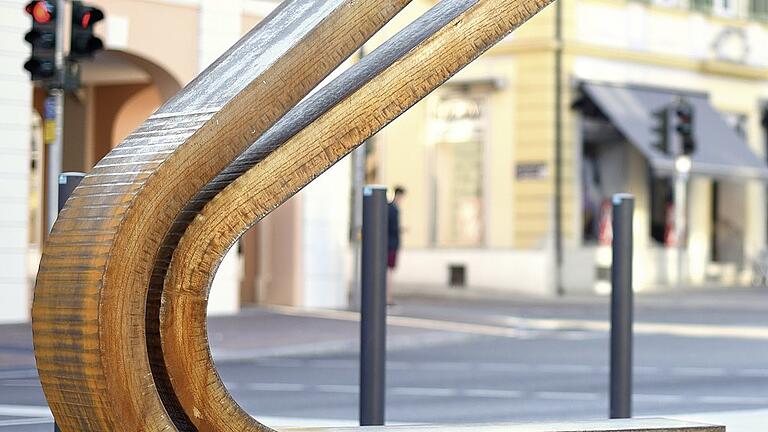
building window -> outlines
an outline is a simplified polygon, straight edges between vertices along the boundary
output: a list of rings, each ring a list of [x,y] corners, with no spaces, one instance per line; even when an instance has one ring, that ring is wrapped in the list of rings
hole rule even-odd
[[[729,16],[736,16],[738,13],[738,0],[714,0],[714,10],[718,15]]]
[[[720,112],[728,125],[742,138],[746,140],[747,138],[747,127],[749,119],[748,115],[743,113],[733,112]]]
[[[690,7],[694,10],[708,13],[713,12],[722,16],[736,16],[738,13],[738,0],[690,0]]]
[[[464,93],[444,94],[437,104],[431,119],[431,140],[433,144],[433,208],[431,222],[432,239],[435,246],[448,247],[477,247],[483,244],[485,235],[484,184],[484,149],[485,145],[484,98],[470,96]]]
[[[683,1],[679,0],[653,0],[653,4],[666,7],[680,7]],[[648,2],[647,0],[643,2]]]
[[[750,12],[751,16],[760,19],[768,19],[768,0],[750,0]]]
[[[711,12],[713,8],[714,4],[714,0],[690,0],[690,5],[691,9],[698,11],[707,12]],[[729,1],[727,0],[719,0],[722,1]]]

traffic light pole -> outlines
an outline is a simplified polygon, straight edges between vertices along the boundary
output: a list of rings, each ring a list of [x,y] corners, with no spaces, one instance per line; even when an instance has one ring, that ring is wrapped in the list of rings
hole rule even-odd
[[[686,257],[687,247],[687,228],[688,186],[691,168],[691,156],[695,147],[695,142],[693,138],[693,108],[683,97],[676,102],[675,110],[676,116],[676,126],[674,130],[678,133],[673,133],[676,154],[675,165],[674,202],[675,232],[677,251],[677,288],[682,289],[687,281]]]
[[[675,170],[674,199],[675,237],[677,248],[677,285],[678,289],[683,289],[685,282],[685,263],[687,228],[686,210],[688,201],[687,196],[688,183],[690,167],[690,158],[686,155],[679,153],[675,162]]]
[[[66,0],[56,0],[56,10],[59,15],[56,21],[55,60],[56,74],[54,86],[50,91],[55,107],[55,136],[52,142],[48,144],[46,149],[47,159],[47,207],[46,228],[49,233],[58,215],[58,178],[62,171],[63,159],[63,131],[64,109],[64,92],[63,88],[65,76],[65,36],[67,19],[66,10]]]

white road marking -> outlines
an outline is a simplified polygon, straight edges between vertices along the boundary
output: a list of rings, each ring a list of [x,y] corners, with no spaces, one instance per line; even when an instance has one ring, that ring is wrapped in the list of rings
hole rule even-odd
[[[30,418],[20,419],[4,420],[0,420],[0,427],[6,427],[28,425],[46,424],[50,423],[51,425],[54,421],[52,417],[48,418]]]
[[[520,391],[512,390],[481,389],[468,389],[460,392],[462,395],[470,397],[487,398],[499,398],[503,399],[510,398],[520,398],[524,396],[524,392]]]
[[[542,399],[553,400],[566,400],[593,401],[601,399],[603,395],[597,393],[575,392],[561,392],[548,391],[544,392],[535,392],[534,397]]]
[[[8,387],[41,387],[39,380],[35,379],[33,380],[16,380],[0,381],[0,385]]]
[[[289,392],[299,392],[307,390],[307,386],[302,384],[284,383],[249,383],[244,386],[249,390],[262,391]]]
[[[747,377],[768,377],[768,369],[743,369],[741,370],[737,370],[736,373],[737,375]]]
[[[566,373],[570,374],[581,373],[593,373],[598,372],[596,367],[587,365],[575,365],[555,364],[545,365],[539,365],[535,366],[535,369],[540,372],[551,373]]]
[[[728,376],[728,371],[724,368],[691,367],[675,367],[671,369],[672,375],[689,376],[705,376],[709,377],[724,376]]]
[[[338,393],[355,394],[359,394],[359,386],[351,385],[315,385],[312,389],[322,392]]]
[[[410,387],[394,387],[389,390],[389,394],[401,396],[421,396],[446,397],[457,396],[459,392],[457,389],[441,388],[432,388]]]
[[[23,369],[19,370],[10,370],[0,371],[0,380],[7,379],[13,379],[34,378],[38,376],[38,373],[36,369]]]
[[[633,324],[634,334],[649,334],[701,338],[712,338],[719,337],[724,338],[768,340],[768,327],[758,326],[740,326],[701,324],[676,323],[636,322]],[[500,324],[534,330],[610,332],[610,322],[602,320],[574,319],[540,319],[509,316],[495,316],[490,319]]]
[[[631,397],[636,401],[641,402],[658,402],[673,403],[677,403],[685,401],[685,397],[677,395],[651,394],[635,394]]]
[[[733,396],[701,396],[694,399],[698,402],[709,404],[723,404],[752,405],[764,405],[768,404],[768,397]]]
[[[33,417],[37,418],[46,417],[52,417],[49,407],[43,406],[13,405],[12,405],[4,404],[0,406],[0,416],[15,417]]]

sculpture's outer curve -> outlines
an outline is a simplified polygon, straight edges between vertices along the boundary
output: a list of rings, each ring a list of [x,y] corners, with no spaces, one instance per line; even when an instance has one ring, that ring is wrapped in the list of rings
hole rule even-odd
[[[38,277],[33,308],[33,328],[36,358],[43,388],[55,417],[64,432],[151,431],[195,430],[186,420],[184,412],[175,408],[162,387],[157,387],[149,366],[145,328],[145,311],[152,267],[161,241],[184,205],[202,188],[406,4],[407,0],[366,1],[350,0],[290,0],[282,6],[150,118],[98,164],[83,181],[59,217],[47,242]]]
[[[428,14],[284,118],[277,122],[331,71],[410,0],[289,0],[149,119],[98,164],[77,189],[57,221],[45,249],[35,293],[33,320],[35,351],[43,387],[54,414],[64,432],[109,431],[218,431],[269,430],[245,414],[227,393],[213,367],[206,340],[205,309],[210,281],[221,256],[242,232],[424,96],[553,0],[444,0]]]

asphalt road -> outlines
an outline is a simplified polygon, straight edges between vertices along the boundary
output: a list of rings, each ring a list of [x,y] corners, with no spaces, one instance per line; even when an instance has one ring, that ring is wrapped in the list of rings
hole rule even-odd
[[[602,329],[608,311],[602,301],[512,303],[414,300],[404,302],[390,322],[426,327],[446,334],[461,333],[461,337],[429,338],[395,347],[388,355],[387,421],[395,423],[435,423],[602,419],[608,415],[608,333]],[[768,304],[759,295],[741,302],[703,301],[684,304],[672,297],[649,300],[638,305],[639,331],[635,339],[634,412],[636,416],[672,416],[683,413],[743,410],[768,408],[768,317],[761,308]],[[324,349],[321,343],[308,352],[256,358],[251,354],[222,356],[217,362],[218,369],[229,390],[247,411],[271,425],[315,425],[354,424],[357,418],[358,370],[356,349],[333,344]],[[29,368],[0,368],[0,432],[47,431],[53,430],[34,370]],[[311,317],[351,328],[357,325],[344,313],[331,320],[326,317]]]

